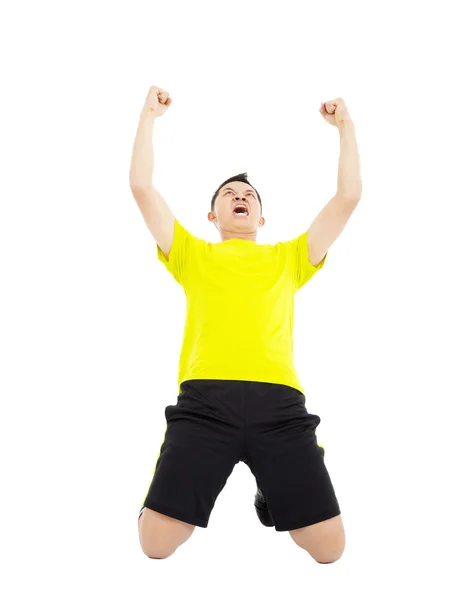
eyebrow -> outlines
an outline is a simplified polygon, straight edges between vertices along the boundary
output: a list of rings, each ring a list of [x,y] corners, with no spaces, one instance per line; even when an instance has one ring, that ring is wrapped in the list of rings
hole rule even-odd
[[[232,188],[228,187],[226,188],[225,188],[224,192],[229,190],[234,191],[236,191]],[[254,190],[250,189],[247,189],[246,192],[250,192],[255,193]]]

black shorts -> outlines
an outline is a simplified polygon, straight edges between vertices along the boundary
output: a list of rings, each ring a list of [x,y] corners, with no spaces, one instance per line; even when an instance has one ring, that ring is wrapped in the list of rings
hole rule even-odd
[[[324,448],[317,443],[316,430],[321,417],[309,413],[305,406],[305,397],[299,390],[282,384],[246,381],[197,379],[182,382],[176,405],[165,406],[167,426],[151,483],[138,517],[145,507],[190,524],[206,528],[216,500],[236,464],[241,461],[248,465],[265,497],[277,531],[286,531],[307,526],[341,514],[333,486],[324,462]]]

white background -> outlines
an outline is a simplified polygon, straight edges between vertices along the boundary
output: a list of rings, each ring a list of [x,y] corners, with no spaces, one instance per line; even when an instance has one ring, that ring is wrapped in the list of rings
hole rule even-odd
[[[468,598],[468,509],[469,295],[468,291],[469,135],[466,52],[470,49],[463,2],[430,3],[208,2],[149,2],[13,3],[2,11],[1,178],[1,429],[2,483],[1,506],[2,598],[37,598],[297,598],[360,599]],[[244,171],[261,196],[266,225],[258,234],[257,243],[284,241],[303,233],[336,190],[340,135],[318,112],[321,102],[343,97],[354,120],[361,161],[363,198],[340,237],[331,247],[325,266],[296,296],[295,361],[306,392],[308,410],[323,419],[317,433],[342,511],[346,532],[346,549],[339,562],[320,566],[285,533],[262,527],[254,511],[255,480],[244,463],[238,463],[217,500],[207,529],[200,529],[167,560],[151,560],[143,554],[138,541],[137,516],[151,480],[165,429],[164,407],[174,403],[184,320],[185,294],[156,257],[156,247],[129,189],[130,160],[141,109],[151,84],[167,89],[174,103],[154,127],[154,183],[182,224],[196,235],[216,243],[219,233],[207,220],[212,195],[223,180]]]

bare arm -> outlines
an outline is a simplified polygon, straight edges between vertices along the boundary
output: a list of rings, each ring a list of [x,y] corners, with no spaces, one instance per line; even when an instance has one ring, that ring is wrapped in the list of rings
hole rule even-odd
[[[320,111],[331,124],[335,124],[339,131],[340,137],[340,156],[339,160],[337,193],[320,212],[313,221],[308,230],[308,248],[309,260],[313,266],[317,266],[321,261],[331,246],[343,230],[360,200],[362,193],[362,183],[360,169],[359,155],[355,133],[355,127],[342,99],[327,103],[328,105],[337,104],[343,112],[344,117],[336,119],[326,109],[323,103]]]
[[[157,92],[160,88],[152,87],[141,115],[134,144],[130,172],[130,186],[134,197],[145,221],[156,242],[168,259],[173,240],[174,226],[175,217],[162,196],[155,188],[152,183],[154,156],[152,141],[154,124],[156,116],[155,110],[149,107],[149,100],[158,106]]]

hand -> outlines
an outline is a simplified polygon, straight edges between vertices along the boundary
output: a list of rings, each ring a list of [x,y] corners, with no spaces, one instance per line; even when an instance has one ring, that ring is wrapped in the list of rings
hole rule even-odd
[[[152,114],[155,118],[163,115],[167,110],[171,104],[173,100],[169,97],[169,93],[162,88],[152,86],[149,91],[145,102],[144,109]]]
[[[330,124],[338,127],[339,123],[346,120],[352,121],[347,108],[343,99],[339,98],[334,99],[321,104],[319,111],[325,119]]]

